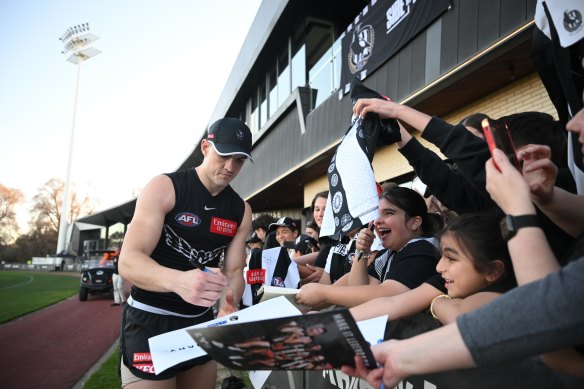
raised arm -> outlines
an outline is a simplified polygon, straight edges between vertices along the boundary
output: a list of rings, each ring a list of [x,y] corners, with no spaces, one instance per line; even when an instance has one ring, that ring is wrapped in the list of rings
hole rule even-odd
[[[427,125],[431,120],[430,116],[407,106],[388,100],[374,99],[359,99],[353,107],[353,113],[362,117],[364,117],[370,112],[376,113],[381,119],[397,119],[406,123],[418,131],[423,132]]]
[[[483,187],[479,190],[474,182],[470,180],[468,175],[462,173],[458,165],[456,169],[452,168],[433,151],[423,146],[417,139],[412,137],[402,126],[401,130],[402,141],[397,143],[399,152],[405,157],[416,173],[427,186],[435,197],[448,208],[458,213],[475,212],[490,209],[494,205],[484,188],[484,163],[487,159],[480,159],[474,164],[480,167],[483,178]],[[482,142],[477,137],[477,141]]]
[[[535,227],[526,227],[518,230],[517,234],[507,243],[512,260],[518,285],[522,285],[539,279],[559,269],[560,265],[552,252],[542,229]],[[530,190],[527,182],[518,170],[513,167],[506,156],[501,150],[494,149],[494,158],[500,170],[495,166],[492,158],[486,163],[487,181],[487,189],[494,200],[506,214],[515,216],[524,215],[535,215],[536,211],[530,197]]]

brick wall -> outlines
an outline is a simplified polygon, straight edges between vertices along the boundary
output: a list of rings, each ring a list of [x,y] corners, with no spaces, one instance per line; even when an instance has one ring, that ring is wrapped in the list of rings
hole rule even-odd
[[[518,112],[529,111],[538,111],[547,113],[558,119],[557,113],[538,75],[534,73],[511,83],[507,86],[449,114],[442,118],[449,123],[457,123],[463,118],[473,113],[480,112],[495,118]],[[405,159],[397,150],[396,146],[391,146],[376,152],[373,165],[378,181],[384,181],[413,171]],[[415,135],[423,145],[443,156],[434,145],[422,140],[417,133]]]
[[[449,114],[443,117],[446,122],[457,123],[463,118],[473,113],[481,112],[495,118],[523,111],[538,111],[547,113],[558,119],[557,113],[548,96],[546,91],[537,74],[534,73],[511,83],[507,86]],[[376,151],[373,163],[373,167],[377,181],[390,180],[413,171],[407,161],[397,150],[395,144]],[[313,195],[319,191],[327,189],[326,175],[306,185],[305,186],[304,202],[306,206],[310,205]],[[420,138],[417,132],[415,135],[424,146],[434,151],[443,158],[444,157],[435,146]]]

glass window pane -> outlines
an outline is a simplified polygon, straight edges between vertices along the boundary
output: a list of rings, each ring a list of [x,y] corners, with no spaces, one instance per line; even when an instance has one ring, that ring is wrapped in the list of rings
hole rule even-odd
[[[258,89],[258,94],[260,103],[259,112],[259,128],[261,128],[266,122],[268,117],[267,112],[266,86],[266,85],[265,81],[260,83],[260,85]]]
[[[269,113],[268,117],[272,117],[276,111],[278,107],[277,84],[277,71],[275,65],[270,73],[268,81],[270,90],[269,93]]]
[[[297,87],[306,85],[306,68],[305,49],[305,45],[302,45],[296,54],[295,53],[292,59],[292,90],[296,89]]]
[[[251,110],[249,127],[252,133],[254,133],[258,132],[259,128],[258,123],[259,118],[258,116],[259,112],[258,111],[257,98],[257,94],[254,92],[251,97]]]
[[[337,90],[340,86],[341,73],[342,55],[342,46],[341,37],[334,42],[333,47],[333,90]]]
[[[314,90],[312,94],[316,93],[316,98],[313,107],[314,108],[321,104],[325,99],[329,97],[333,90],[333,86],[332,81],[333,77],[332,54],[332,48],[329,48],[326,52],[309,72],[309,86]]]
[[[288,48],[286,48],[280,55],[278,59],[278,106],[282,105],[282,104],[291,93],[290,84],[291,79],[290,70],[288,59]]]

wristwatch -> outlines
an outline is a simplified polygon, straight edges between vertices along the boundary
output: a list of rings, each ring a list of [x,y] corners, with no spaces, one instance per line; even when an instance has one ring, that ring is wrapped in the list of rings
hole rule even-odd
[[[502,236],[505,241],[508,241],[514,237],[519,229],[525,227],[540,227],[538,215],[523,215],[517,216],[507,215],[501,220],[500,224],[500,228]]]

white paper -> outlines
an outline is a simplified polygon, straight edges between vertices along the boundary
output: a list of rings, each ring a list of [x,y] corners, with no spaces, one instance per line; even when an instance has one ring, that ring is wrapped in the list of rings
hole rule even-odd
[[[261,389],[264,384],[271,373],[273,371],[267,370],[258,370],[256,371],[250,371],[248,375],[250,380],[250,381],[255,389]]]
[[[292,316],[301,314],[299,310],[285,298],[284,296],[272,299],[226,316],[193,326],[169,332],[153,337],[149,338],[149,343],[152,360],[156,375],[177,364],[207,354],[204,350],[200,348],[186,330],[192,328],[198,328],[225,325]]]
[[[374,345],[382,342],[384,337],[385,330],[388,319],[388,315],[386,315],[360,321],[356,323],[365,339],[370,345]]]

